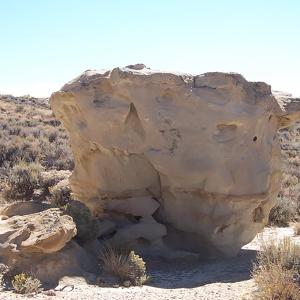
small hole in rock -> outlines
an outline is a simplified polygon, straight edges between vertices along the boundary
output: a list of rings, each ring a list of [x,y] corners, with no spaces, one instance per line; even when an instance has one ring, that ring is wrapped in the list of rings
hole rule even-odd
[[[257,141],[257,136],[254,136],[253,139],[254,142]]]
[[[253,214],[253,222],[257,223],[261,223],[263,221],[264,217],[263,209],[260,207],[258,207],[254,209]]]

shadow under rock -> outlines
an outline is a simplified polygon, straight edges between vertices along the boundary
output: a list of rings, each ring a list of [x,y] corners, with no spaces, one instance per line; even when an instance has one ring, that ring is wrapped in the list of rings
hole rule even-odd
[[[169,289],[180,288],[192,288],[201,286],[206,284],[218,282],[225,283],[232,283],[251,279],[250,278],[251,272],[253,262],[256,256],[256,251],[252,250],[244,250],[242,249],[236,257],[230,258],[221,258],[211,259],[204,261],[173,261],[146,259],[147,269],[151,279],[147,285],[154,287]]]

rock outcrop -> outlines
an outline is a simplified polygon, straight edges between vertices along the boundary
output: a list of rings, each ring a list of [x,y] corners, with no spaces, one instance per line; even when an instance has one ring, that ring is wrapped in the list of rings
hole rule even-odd
[[[58,208],[51,208],[40,212],[21,216],[17,215],[11,217],[0,221],[0,255],[8,259],[15,259],[19,256],[21,257],[28,254],[37,253],[47,254],[56,252],[62,249],[76,234],[76,226],[71,217],[63,214]]]
[[[107,71],[87,71],[51,96],[51,106],[57,118],[62,121],[69,133],[76,166],[70,180],[75,197],[86,204],[93,213],[116,224],[115,236],[121,239],[144,239],[153,244],[165,243],[172,248],[197,252],[203,250],[216,251],[232,256],[245,244],[252,240],[268,221],[268,214],[273,205],[280,186],[281,174],[281,158],[280,147],[276,133],[279,128],[289,125],[300,117],[300,113],[294,109],[284,110],[272,95],[270,86],[260,82],[248,82],[240,74],[210,73],[194,76],[186,74],[165,73],[151,70],[140,64]]]
[[[15,274],[23,272],[32,274],[43,282],[47,286],[56,286],[59,279],[64,276],[77,275],[81,275],[94,268],[91,258],[87,252],[72,239],[77,234],[76,226],[71,217],[62,213],[61,209],[55,208],[48,208],[36,202],[25,202],[9,205],[1,211],[0,222],[0,262],[8,265]]]

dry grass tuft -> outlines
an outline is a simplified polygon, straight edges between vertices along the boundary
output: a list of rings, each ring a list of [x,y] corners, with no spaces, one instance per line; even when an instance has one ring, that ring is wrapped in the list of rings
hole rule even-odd
[[[285,237],[284,239],[279,241],[271,240],[267,242],[262,242],[261,250],[257,256],[257,260],[259,265],[269,267],[274,264],[279,265],[286,269],[290,270],[296,266],[300,263],[300,245],[295,244],[290,237]]]
[[[142,258],[138,255],[134,253],[134,251],[130,250],[126,247],[110,243],[104,246],[100,254],[100,260],[104,270],[118,278],[120,282],[130,281],[131,284],[136,285],[141,285],[145,283],[148,279],[146,272],[146,267],[145,263]]]
[[[257,261],[254,265],[252,276],[258,288],[254,299],[269,300],[275,299],[282,300],[300,300],[300,246],[295,244],[290,238],[285,238],[284,240],[277,242],[273,241],[263,242],[261,250],[257,256]]]
[[[255,271],[254,275],[254,279],[258,287],[258,292],[253,299],[266,300],[300,300],[300,292],[299,285],[294,282],[294,270],[284,270],[281,266],[274,264],[270,270],[264,266]]]

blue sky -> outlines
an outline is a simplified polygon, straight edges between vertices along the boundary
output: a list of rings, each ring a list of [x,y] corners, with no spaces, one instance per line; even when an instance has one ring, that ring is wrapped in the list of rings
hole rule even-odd
[[[154,69],[185,72],[199,74],[210,71],[228,71],[241,73],[250,81],[264,81],[272,85],[273,89],[286,91],[300,96],[300,0],[254,0],[250,1],[236,0],[191,0],[187,1],[155,0],[148,1],[124,0],[80,0],[0,0],[0,93],[11,93],[16,95],[29,94],[36,96],[48,96],[67,82],[87,69],[111,68],[141,62]]]

